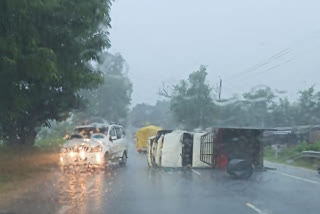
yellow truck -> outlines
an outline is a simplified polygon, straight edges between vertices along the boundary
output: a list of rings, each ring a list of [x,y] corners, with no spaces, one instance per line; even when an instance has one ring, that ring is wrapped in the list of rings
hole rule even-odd
[[[153,136],[156,136],[158,131],[162,130],[162,128],[152,125],[148,125],[150,126],[146,126],[140,129],[136,132],[136,148],[138,152],[145,152],[147,151],[148,139]]]

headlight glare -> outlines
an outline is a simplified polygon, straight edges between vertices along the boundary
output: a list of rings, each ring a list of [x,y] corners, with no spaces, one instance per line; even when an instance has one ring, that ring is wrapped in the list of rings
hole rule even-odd
[[[75,153],[72,151],[69,153],[72,158],[75,156]]]
[[[86,157],[85,151],[81,151],[80,153],[80,157],[83,161]]]
[[[102,150],[102,146],[98,145],[100,146],[93,147],[91,148],[91,152],[101,152]]]
[[[96,160],[99,164],[101,162],[101,158],[100,154],[97,154],[96,156]]]

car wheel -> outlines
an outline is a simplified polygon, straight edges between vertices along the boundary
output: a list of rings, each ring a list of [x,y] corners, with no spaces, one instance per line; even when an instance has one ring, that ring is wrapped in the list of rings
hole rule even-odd
[[[106,169],[109,165],[109,154],[107,153],[105,153],[104,158],[104,165]]]
[[[118,163],[122,166],[126,165],[127,159],[127,154],[125,150],[123,153],[123,155],[120,162]]]

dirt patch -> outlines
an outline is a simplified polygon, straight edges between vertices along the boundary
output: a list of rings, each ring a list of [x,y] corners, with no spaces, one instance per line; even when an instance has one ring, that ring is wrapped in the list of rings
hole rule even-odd
[[[0,190],[0,206],[4,205],[8,203],[16,200],[20,197],[25,193],[33,189],[37,186],[45,181],[50,179],[50,180],[54,178],[54,169],[53,169],[48,172],[40,172],[30,175],[30,177],[22,179],[23,180],[14,180],[10,182],[7,183],[3,189],[4,191]]]
[[[36,185],[51,177],[50,175],[54,169],[58,168],[59,155],[56,151],[44,150],[37,148],[9,147],[11,148],[4,148],[0,149],[0,199],[1,203],[6,202],[15,198],[27,191],[31,189]]]

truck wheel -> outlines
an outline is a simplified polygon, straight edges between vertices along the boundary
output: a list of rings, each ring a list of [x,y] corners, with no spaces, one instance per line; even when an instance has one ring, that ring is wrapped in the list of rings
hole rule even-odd
[[[232,177],[240,179],[244,179],[248,178],[252,175],[253,171],[253,168],[250,162],[248,161],[243,160],[239,159],[233,159],[228,163],[227,167],[227,171]]]
[[[123,155],[120,162],[118,163],[122,166],[126,165],[127,159],[127,154],[125,150],[123,153]]]

